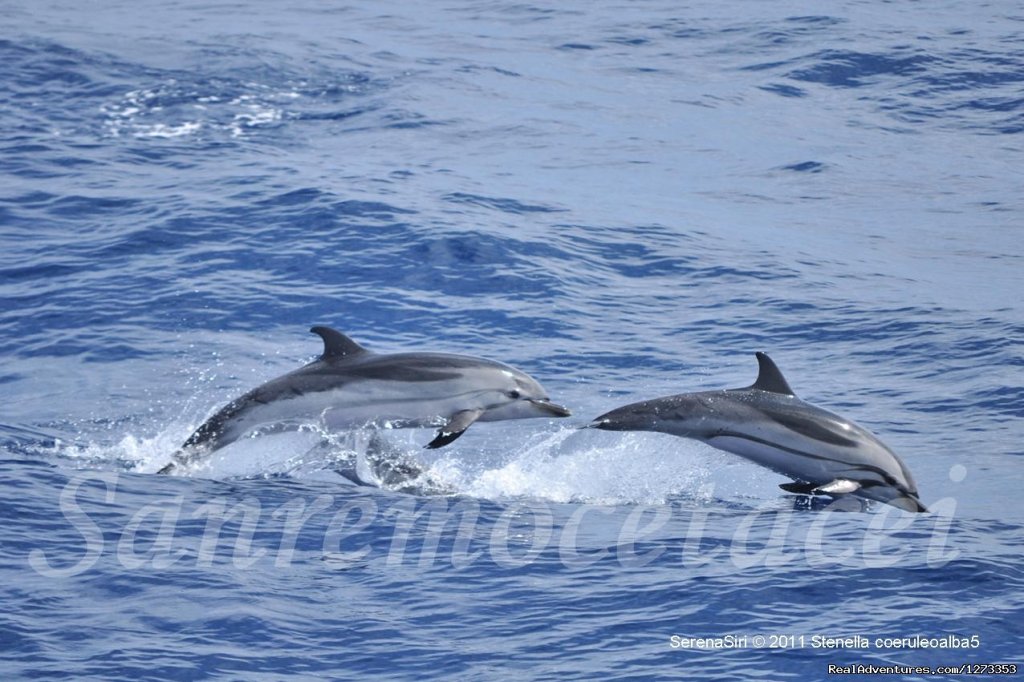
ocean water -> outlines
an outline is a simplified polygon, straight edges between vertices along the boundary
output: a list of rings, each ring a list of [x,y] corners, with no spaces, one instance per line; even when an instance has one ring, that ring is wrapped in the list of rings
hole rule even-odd
[[[512,2],[83,3],[6,1],[0,39],[0,544],[0,677],[14,679],[194,680],[367,679],[828,679],[830,665],[923,666],[1019,662],[1024,635],[1024,509],[1019,488],[1024,476],[1024,12],[1013,3],[749,2],[518,3]],[[439,350],[493,357],[530,372],[574,417],[477,424],[449,448],[425,452],[428,429],[388,432],[392,446],[419,460],[444,491],[350,485],[331,466],[352,435],[308,431],[249,439],[184,477],[153,475],[198,424],[233,397],[318,355],[312,324],[331,324],[377,351]],[[930,514],[910,515],[886,506],[839,510],[782,493],[780,476],[698,443],[658,434],[579,431],[592,417],[626,402],[679,392],[749,385],[758,349],[770,352],[801,397],[854,418],[885,440],[912,469]],[[889,678],[940,679],[902,667]]]

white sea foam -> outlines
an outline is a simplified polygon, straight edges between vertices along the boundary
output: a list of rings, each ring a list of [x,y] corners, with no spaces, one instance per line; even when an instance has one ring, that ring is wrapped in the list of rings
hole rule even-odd
[[[193,134],[199,131],[202,127],[202,123],[193,121],[194,122],[187,122],[177,125],[168,125],[160,123],[154,124],[148,126],[142,125],[135,127],[132,133],[133,136],[139,138],[172,138],[186,136]]]
[[[427,469],[430,476],[462,494],[485,499],[498,499],[524,497],[557,502],[584,502],[600,504],[658,504],[681,494],[701,496],[707,492],[710,470],[707,457],[697,450],[684,456],[652,449],[650,439],[644,434],[613,435],[582,431],[567,427],[553,433],[542,434],[511,454],[498,466],[481,468],[454,454],[444,457]]]
[[[173,78],[151,88],[129,90],[118,99],[101,106],[105,128],[110,135],[117,137],[126,135],[139,139],[167,139],[192,136],[205,131],[211,134],[224,133],[236,138],[282,120],[286,112],[279,106],[278,102],[295,102],[304,96],[290,87],[279,92],[251,83],[239,85],[252,91],[232,96],[203,92],[201,88],[180,83]]]
[[[597,504],[661,504],[677,496],[707,498],[718,483],[712,480],[715,454],[700,446],[679,440],[671,451],[656,447],[659,441],[648,434],[610,434],[565,427],[553,432],[536,433],[521,442],[503,436],[521,433],[513,428],[487,444],[489,451],[482,453],[470,447],[441,453],[433,458],[421,445],[427,431],[412,429],[328,433],[317,424],[307,424],[298,430],[262,434],[237,441],[196,462],[179,468],[175,475],[214,479],[253,478],[282,475],[302,479],[345,480],[335,472],[345,468],[360,471],[362,480],[372,483],[378,480],[371,469],[358,467],[370,447],[380,447],[381,437],[390,457],[406,458],[423,464],[423,476],[389,486],[422,495],[447,494],[494,500],[526,498],[558,503],[581,502]],[[154,436],[142,437],[129,433],[115,443],[55,444],[55,454],[76,461],[77,466],[121,469],[153,474],[167,464],[191,431],[191,426],[176,422]]]

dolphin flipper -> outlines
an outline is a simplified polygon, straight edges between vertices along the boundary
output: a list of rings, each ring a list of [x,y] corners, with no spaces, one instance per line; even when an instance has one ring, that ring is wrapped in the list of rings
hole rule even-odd
[[[860,483],[856,481],[848,479],[836,479],[825,484],[817,484],[798,481],[778,485],[780,488],[788,492],[800,494],[824,494],[833,495],[846,494],[854,492],[862,487]]]
[[[810,483],[799,481],[794,481],[794,482],[779,484],[779,487],[783,490],[791,493],[808,495],[813,494],[818,488],[817,484]]]
[[[435,438],[424,447],[431,449],[439,448],[447,445],[451,443],[463,434],[468,427],[474,423],[483,412],[483,409],[473,409],[456,412],[448,421],[438,432]]]

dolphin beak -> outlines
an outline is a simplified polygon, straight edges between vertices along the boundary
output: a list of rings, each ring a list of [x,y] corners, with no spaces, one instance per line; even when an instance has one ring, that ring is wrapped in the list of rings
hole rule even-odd
[[[618,428],[617,424],[606,416],[603,415],[594,420],[589,424],[585,424],[579,428],[586,429],[600,429],[603,431],[621,431],[624,429]]]
[[[571,411],[566,407],[553,403],[549,400],[545,399],[531,399],[530,402],[548,413],[552,416],[561,418],[571,416]]]

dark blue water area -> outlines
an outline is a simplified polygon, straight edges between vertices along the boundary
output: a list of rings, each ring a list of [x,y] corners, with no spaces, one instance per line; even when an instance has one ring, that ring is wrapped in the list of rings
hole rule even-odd
[[[1016,662],[1024,639],[1024,509],[1018,489],[1024,474],[1024,240],[1024,14],[1006,5],[838,3],[809,12],[771,3],[431,3],[295,4],[137,3],[101,6],[9,1],[0,49],[0,519],[0,673],[4,679],[827,679],[829,664],[891,666],[902,679],[936,679],[915,667]],[[387,446],[427,471],[416,485],[356,485],[336,473],[339,460],[358,451],[365,433],[326,433],[314,414],[302,430],[244,439],[175,477],[155,474],[199,424],[233,398],[318,356],[313,324],[333,325],[376,352],[447,351],[498,359],[531,374],[573,417],[476,423],[451,446],[425,451],[432,429],[387,430]],[[579,429],[615,406],[662,395],[751,385],[758,351],[769,352],[799,396],[868,426],[905,461],[930,512],[910,515],[889,505],[793,496],[777,488],[786,478],[696,441],[660,434]]]

